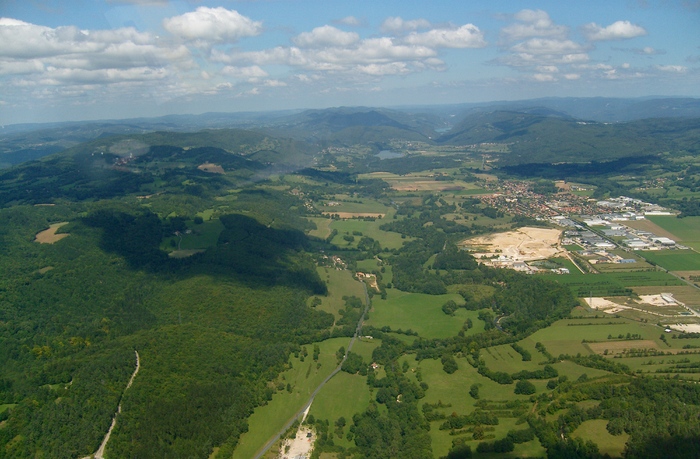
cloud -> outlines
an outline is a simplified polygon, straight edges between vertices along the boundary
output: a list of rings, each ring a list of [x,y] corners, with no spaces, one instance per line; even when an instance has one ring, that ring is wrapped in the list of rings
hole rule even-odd
[[[426,46],[433,48],[479,48],[487,46],[483,34],[478,28],[472,24],[467,24],[455,29],[435,29],[422,33],[413,32],[405,37],[404,41],[409,44]]]
[[[512,47],[511,50],[518,53],[524,53],[538,55],[550,55],[573,54],[579,54],[586,50],[585,48],[578,44],[570,40],[565,40],[541,38],[533,38],[517,44]]]
[[[230,66],[226,66],[221,70],[221,74],[223,75],[240,79],[256,79],[267,77],[268,73],[264,70],[258,66],[238,67]]]
[[[431,27],[431,23],[425,19],[419,19],[406,21],[399,17],[389,17],[384,21],[380,27],[381,30],[386,33],[397,33],[409,31],[414,31],[422,29],[427,29]]]
[[[556,77],[550,74],[543,74],[539,73],[533,75],[533,79],[536,81],[541,82],[550,82],[557,81]]]
[[[409,66],[403,63],[410,63],[415,64],[410,68],[417,70],[433,66],[437,53],[434,49],[424,46],[396,43],[394,39],[387,37],[363,39],[349,46],[332,46],[321,48],[279,47],[259,51],[235,53],[228,54],[218,50],[213,50],[211,56],[213,61],[231,64],[243,63],[249,65],[285,65],[323,72],[334,72],[351,71],[368,74],[390,74],[403,73]]]
[[[345,47],[349,46],[359,41],[359,34],[352,32],[346,32],[325,24],[324,26],[315,28],[310,32],[303,32],[292,40],[298,46],[307,48],[338,46]]]
[[[647,31],[643,27],[633,24],[628,21],[617,21],[606,27],[602,27],[594,23],[591,23],[583,26],[583,32],[589,41],[596,41],[619,40],[628,39],[646,35]]]
[[[336,23],[346,25],[346,26],[357,27],[364,25],[364,21],[357,18],[353,16],[348,16],[335,21],[334,22]]]
[[[517,41],[533,37],[565,38],[568,33],[568,29],[566,26],[556,25],[551,19],[547,12],[540,10],[526,10],[516,13],[514,17],[518,22],[509,26],[505,27],[501,30],[501,37],[508,42]]]
[[[205,7],[199,7],[193,12],[189,12],[182,15],[164,19],[163,24],[164,28],[174,35],[185,40],[196,41],[207,43],[234,43],[241,38],[255,36],[262,32],[262,23],[243,16],[234,10],[228,10],[222,7],[211,8]]]
[[[676,73],[684,73],[688,71],[687,67],[678,65],[657,65],[655,68],[663,72]]]

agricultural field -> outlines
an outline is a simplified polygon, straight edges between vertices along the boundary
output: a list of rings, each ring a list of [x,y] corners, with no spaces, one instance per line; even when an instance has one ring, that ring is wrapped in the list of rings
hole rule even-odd
[[[691,217],[679,218],[672,216],[649,216],[648,220],[659,226],[673,235],[672,239],[676,240],[676,242],[680,242],[684,245],[692,247],[696,250],[700,250],[700,217]]]
[[[399,175],[386,172],[376,172],[362,175],[361,178],[368,178],[381,179],[388,183],[396,192],[444,192],[462,195],[480,194],[486,191],[474,183],[468,183],[458,179],[436,180],[437,174],[446,174],[448,177],[454,171],[448,170],[435,171],[431,172],[410,173],[405,175]]]
[[[529,339],[544,344],[546,348],[552,355],[557,356],[561,354],[575,355],[579,353],[583,355],[594,353],[583,341],[594,342],[609,342],[608,336],[616,337],[621,335],[625,337],[629,334],[636,334],[642,339],[654,341],[660,349],[667,347],[659,339],[659,335],[664,330],[653,323],[641,323],[605,315],[599,318],[591,317],[579,319],[565,319],[556,322],[549,327],[537,331]]]
[[[329,224],[329,228],[337,230],[338,234],[333,238],[332,243],[340,247],[356,247],[360,239],[364,236],[370,237],[378,241],[383,248],[394,249],[398,249],[406,242],[412,240],[412,238],[402,237],[399,233],[382,230],[378,228],[394,216],[395,211],[392,207],[387,212],[385,217],[373,220],[369,220],[356,218],[351,218],[340,220],[334,220]],[[353,236],[354,241],[350,242],[343,239],[344,236]]]
[[[447,301],[451,300],[458,304],[464,303],[462,297],[456,294],[432,295],[405,292],[394,289],[387,289],[387,300],[374,299],[372,308],[369,313],[370,319],[364,323],[379,328],[386,326],[390,326],[392,330],[413,330],[422,338],[445,338],[456,335],[462,327],[468,316],[468,311],[459,308],[453,316],[446,315],[441,308]]]
[[[670,271],[687,271],[700,270],[700,253],[693,250],[660,250],[658,251],[650,251],[638,252],[647,260]]]

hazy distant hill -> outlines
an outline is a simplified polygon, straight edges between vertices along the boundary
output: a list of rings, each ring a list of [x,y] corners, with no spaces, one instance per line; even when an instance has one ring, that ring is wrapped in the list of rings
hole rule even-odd
[[[439,138],[437,142],[452,145],[464,145],[486,143],[507,143],[511,152],[501,159],[507,164],[571,161],[575,162],[598,161],[630,156],[641,156],[659,153],[671,149],[697,151],[700,139],[700,119],[648,119],[622,123],[607,123],[583,121],[557,114],[543,115],[510,111],[479,112],[468,116]]]
[[[393,110],[359,107],[341,107],[321,110],[310,110],[278,120],[278,122],[266,128],[267,132],[312,142],[328,142],[337,144],[350,145],[361,143],[381,143],[392,138],[429,141],[431,136],[435,136],[435,128],[441,124],[441,117],[416,113],[410,113]]]
[[[544,98],[531,100],[431,106],[416,106],[391,109],[364,107],[344,107],[315,110],[294,110],[267,112],[207,113],[196,115],[171,115],[153,118],[36,124],[11,125],[0,128],[0,168],[39,158],[93,140],[118,135],[144,134],[151,132],[193,132],[205,129],[227,129],[234,128],[259,131],[276,138],[290,138],[319,145],[341,145],[372,144],[380,146],[391,139],[398,139],[431,142],[447,129],[452,130],[441,138],[441,142],[458,143],[471,143],[499,141],[524,135],[521,131],[526,128],[534,133],[541,121],[527,116],[558,119],[561,125],[557,128],[554,121],[548,121],[556,134],[571,133],[584,136],[576,139],[585,143],[588,139],[580,127],[575,133],[569,129],[578,120],[589,122],[624,122],[663,118],[674,119],[700,118],[700,99],[688,98],[647,98],[631,99],[609,98]],[[490,120],[493,112],[516,112],[523,115],[520,120]],[[656,143],[642,145],[633,138],[629,147],[630,155],[637,146],[644,151],[655,148]],[[285,162],[280,156],[267,152],[260,161]],[[591,132],[596,147],[585,151],[594,151],[599,148],[608,148],[607,144],[596,140],[598,133]],[[619,136],[613,128],[602,137]],[[549,127],[540,134],[550,135]],[[485,126],[476,126],[482,119]],[[214,145],[226,149],[228,145]]]
[[[447,121],[459,120],[471,114],[498,111],[516,111],[537,114],[538,110],[549,110],[551,114],[558,114],[584,120],[604,122],[619,122],[655,118],[700,117],[700,99],[688,98],[649,97],[645,98],[611,98],[599,97],[581,98],[567,97],[559,98],[554,97],[514,101],[497,101],[478,103],[415,107],[404,107],[403,110],[412,110],[441,117]]]

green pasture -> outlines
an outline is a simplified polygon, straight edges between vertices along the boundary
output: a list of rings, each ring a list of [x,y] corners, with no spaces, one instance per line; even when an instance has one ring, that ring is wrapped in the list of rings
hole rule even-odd
[[[320,211],[333,213],[338,212],[386,213],[387,213],[390,208],[374,200],[368,199],[352,199],[352,201],[345,201],[341,199],[327,199],[323,204],[319,203],[317,207]],[[337,202],[339,205],[328,206],[327,203],[332,201]]]
[[[347,422],[341,438],[334,434],[334,444],[348,448],[355,446],[353,442],[349,442],[345,437],[350,425],[352,425],[352,418],[354,414],[364,412],[372,399],[366,381],[366,377],[358,375],[352,375],[341,371],[330,380],[316,396],[310,410],[309,414],[318,419],[327,419],[331,425],[329,431],[333,432],[335,429],[334,422],[341,416],[345,418]]]
[[[458,304],[463,303],[463,299],[458,294],[431,295],[416,293],[409,293],[394,289],[387,289],[387,300],[374,299],[370,317],[366,324],[380,328],[384,326],[389,326],[394,330],[401,329],[405,331],[409,329],[416,331],[422,338],[444,338],[455,336],[459,331],[468,317],[467,311],[461,308],[456,311],[454,316],[446,315],[441,308],[447,301],[452,300]]]
[[[610,373],[606,371],[582,366],[570,361],[560,361],[552,365],[558,371],[560,376],[567,376],[570,381],[575,381],[585,373],[589,378],[593,378],[610,375]],[[620,362],[618,359],[616,362]]]
[[[628,357],[615,360],[628,366],[633,370],[652,376],[665,377],[669,375],[672,377],[678,374],[685,379],[698,379],[699,373],[692,373],[674,372],[672,367],[678,364],[700,363],[700,354],[669,354],[671,355],[639,357]],[[689,344],[698,345],[698,340],[673,340],[681,342],[678,344]],[[657,370],[662,370],[662,373],[657,373]],[[695,349],[690,352],[697,352],[697,349]]]
[[[376,259],[372,258],[373,259],[369,259],[361,260],[357,261],[357,269],[362,272],[369,273],[379,270],[384,284],[393,282],[393,271],[392,266],[387,264],[383,264]],[[381,272],[381,268],[384,268],[384,272]]]
[[[321,239],[325,239],[331,234],[330,224],[334,221],[328,217],[305,217],[316,225],[316,229],[308,231],[308,236],[316,237]]]
[[[529,442],[515,445],[514,451],[507,453],[488,453],[480,454],[475,451],[480,442],[485,441],[491,441],[503,439],[510,430],[522,430],[528,428],[527,423],[519,423],[516,418],[499,418],[499,425],[487,427],[494,427],[494,431],[487,432],[487,435],[491,435],[495,437],[482,440],[473,440],[471,434],[467,433],[455,436],[451,435],[449,430],[439,430],[439,426],[444,421],[439,421],[432,423],[430,432],[432,443],[434,457],[444,457],[451,448],[453,440],[461,437],[468,441],[465,443],[470,446],[473,453],[472,457],[481,459],[484,458],[505,459],[516,458],[538,458],[546,456],[546,452],[537,438]]]
[[[219,219],[215,219],[198,225],[188,221],[188,227],[192,233],[183,235],[180,248],[184,250],[199,249],[204,249],[216,246],[220,232],[225,228]]]
[[[354,278],[352,272],[347,270],[338,270],[333,268],[323,267],[317,267],[317,271],[322,280],[327,283],[328,293],[325,297],[318,295],[309,299],[307,304],[311,304],[314,298],[321,298],[321,304],[316,308],[334,314],[338,319],[338,311],[346,306],[342,296],[356,296],[364,301],[365,296],[364,289],[361,283]]]
[[[690,246],[700,251],[700,216],[687,217],[683,218],[678,218],[674,216],[647,216],[648,219],[674,235],[685,245]]]
[[[662,250],[658,251],[646,251],[639,253],[648,260],[670,271],[685,271],[700,270],[700,253],[690,250]]]
[[[591,440],[597,444],[601,454],[608,454],[612,457],[621,457],[630,434],[624,433],[615,437],[609,433],[606,428],[608,421],[603,419],[592,420],[584,421],[570,436],[580,438],[585,441]]]
[[[570,287],[575,295],[582,297],[586,297],[592,294],[594,296],[608,296],[623,295],[626,288],[641,286],[668,286],[683,285],[683,282],[668,273],[661,271],[642,271],[620,272],[612,272],[596,274],[583,274],[577,270],[573,271],[568,275],[543,274],[544,277]]]
[[[412,238],[402,238],[400,234],[395,232],[379,230],[379,227],[385,223],[389,222],[394,210],[390,209],[388,215],[383,218],[372,221],[359,219],[333,220],[329,227],[338,230],[338,235],[333,239],[332,243],[341,247],[349,246],[347,241],[343,240],[342,236],[346,234],[353,235],[353,232],[359,232],[363,235],[354,235],[355,241],[350,246],[356,247],[360,239],[364,236],[370,237],[379,242],[382,248],[397,249],[401,247],[404,242],[412,240]]]
[[[381,345],[381,339],[372,339],[358,338],[354,343],[352,348],[352,352],[358,354],[362,357],[364,362],[368,364],[372,363],[372,354],[375,348]]]
[[[234,452],[233,459],[248,459],[255,456],[256,452],[271,438],[302,408],[318,385],[337,367],[336,351],[342,346],[348,347],[349,338],[335,338],[318,343],[321,350],[318,362],[322,365],[317,369],[317,363],[312,358],[313,343],[306,345],[309,354],[303,362],[293,356],[289,359],[292,367],[281,374],[277,382],[286,387],[275,393],[267,405],[256,408],[253,413],[248,419],[249,430],[241,436],[239,443]],[[291,385],[291,393],[286,390],[287,383]]]
[[[480,358],[483,359],[487,366],[492,371],[500,371],[510,373],[514,373],[523,370],[534,371],[542,368],[535,359],[540,355],[538,351],[532,352],[533,360],[524,362],[522,360],[522,356],[508,344],[496,346],[485,348],[480,351]]]
[[[579,353],[583,355],[591,353],[587,347],[583,345],[582,340],[604,342],[613,341],[607,339],[608,335],[617,336],[621,334],[625,336],[629,333],[641,335],[642,339],[655,340],[661,349],[667,347],[658,340],[661,329],[651,323],[643,323],[627,321],[623,319],[617,319],[611,316],[601,318],[565,319],[556,322],[549,327],[536,331],[529,339],[535,342],[541,342],[554,357],[563,354],[575,355]],[[609,325],[610,321],[615,324]]]

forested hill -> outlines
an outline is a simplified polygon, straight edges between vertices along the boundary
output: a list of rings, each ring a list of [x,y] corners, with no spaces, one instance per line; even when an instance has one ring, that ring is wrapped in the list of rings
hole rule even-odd
[[[322,110],[309,110],[279,120],[265,128],[268,132],[281,136],[297,138],[313,143],[318,142],[334,145],[352,145],[360,143],[383,143],[390,139],[395,138],[410,140],[430,141],[430,137],[435,135],[435,127],[441,123],[440,118],[433,115],[418,113],[408,113],[396,110],[360,107],[342,107]]]
[[[221,189],[261,180],[271,174],[298,170],[311,164],[316,147],[290,139],[274,137],[254,131],[228,129],[186,133],[160,132],[138,135],[117,136],[91,141],[37,161],[31,161],[0,172],[0,206],[23,203],[37,204],[54,202],[59,199],[78,201],[111,198],[130,194],[179,193],[202,197],[218,193]],[[206,169],[205,164],[211,164],[214,169]]]
[[[598,161],[631,156],[643,156],[673,150],[697,151],[700,145],[700,118],[662,119],[648,119],[622,123],[605,123],[579,120],[557,114],[546,115],[511,111],[497,111],[470,115],[435,141],[450,145],[471,145],[485,143],[499,143],[508,145],[510,152],[501,156],[501,162],[505,164]]]

